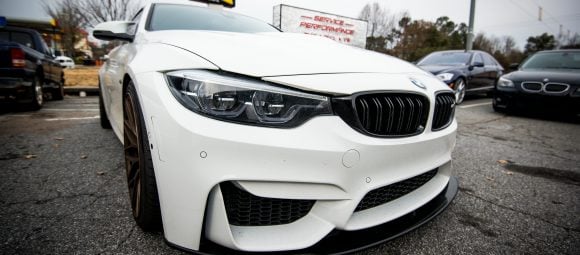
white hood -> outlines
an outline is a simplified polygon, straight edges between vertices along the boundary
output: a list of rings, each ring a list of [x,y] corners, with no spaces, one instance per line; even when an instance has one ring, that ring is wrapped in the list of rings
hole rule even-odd
[[[147,40],[151,42],[157,42],[175,46],[184,49],[202,57],[216,65],[222,70],[257,77],[315,74],[356,73],[425,73],[425,72],[411,64],[390,56],[340,44],[329,39],[317,36],[287,33],[261,33],[255,34],[208,31],[160,31],[148,33]]]

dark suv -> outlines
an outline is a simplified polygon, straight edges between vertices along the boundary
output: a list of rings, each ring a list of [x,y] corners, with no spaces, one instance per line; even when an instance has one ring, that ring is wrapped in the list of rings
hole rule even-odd
[[[54,99],[63,99],[64,92],[63,88],[64,82],[63,69],[50,51],[40,34],[36,30],[8,26],[0,28],[0,101],[24,103],[36,110],[42,107],[44,100],[43,98],[44,92],[51,92]]]

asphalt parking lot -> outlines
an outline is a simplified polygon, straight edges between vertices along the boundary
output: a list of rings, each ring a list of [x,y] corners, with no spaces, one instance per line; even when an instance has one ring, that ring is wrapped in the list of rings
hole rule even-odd
[[[473,98],[460,105],[456,115],[459,122],[459,127],[453,165],[460,187],[457,197],[448,209],[428,224],[391,242],[364,251],[359,254],[482,254],[515,253],[550,254],[580,254],[580,125],[573,122],[536,116],[508,116],[492,112],[490,98]],[[110,130],[100,129],[97,97],[67,97],[62,101],[49,101],[40,112],[17,111],[0,113],[0,240],[0,254],[181,254],[165,244],[161,233],[145,233],[136,226],[132,218],[126,186],[121,144]]]

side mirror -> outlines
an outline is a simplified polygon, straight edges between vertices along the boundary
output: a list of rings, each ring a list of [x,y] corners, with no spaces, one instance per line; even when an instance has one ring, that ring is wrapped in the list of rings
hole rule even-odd
[[[107,41],[116,40],[127,41],[132,42],[135,36],[129,33],[130,28],[136,24],[130,21],[113,21],[111,22],[107,22],[101,23],[96,26],[93,31],[93,36],[98,39]]]
[[[110,57],[108,56],[110,55],[104,55],[102,58],[103,61],[108,61]]]
[[[484,67],[484,64],[481,62],[473,62],[472,64],[468,66],[468,70],[471,71],[476,67]]]
[[[519,63],[511,63],[509,66],[509,70],[514,71],[518,70],[519,66]]]

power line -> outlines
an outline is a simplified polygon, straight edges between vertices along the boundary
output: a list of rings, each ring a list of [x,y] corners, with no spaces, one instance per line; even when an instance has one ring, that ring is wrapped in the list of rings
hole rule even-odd
[[[533,26],[542,25],[537,22],[539,21],[531,20],[519,20],[521,21],[517,21],[506,23],[502,23],[492,24],[480,27],[481,28],[499,27],[502,26]],[[578,14],[572,14],[559,16],[560,18],[564,18],[564,20],[573,20],[580,19],[580,13]],[[557,21],[546,21],[552,23],[559,24]]]
[[[532,3],[540,8],[554,21],[559,24],[560,28],[558,35],[559,40],[560,39],[563,39],[564,35],[564,32],[566,29],[561,21],[556,18],[553,14],[538,2],[535,0],[530,0]],[[568,34],[567,38],[567,40],[569,36]]]
[[[554,15],[550,14],[552,13],[550,12],[543,6],[538,2],[534,0],[530,0],[533,4],[543,9],[543,11],[555,21],[561,24],[562,23],[558,21],[554,16]]]
[[[531,17],[535,19],[536,18],[534,14],[531,14],[531,13],[516,2],[513,0],[511,0],[509,1],[521,10],[527,14]],[[539,21],[546,26],[546,28],[552,32],[554,32],[553,28],[551,28],[548,24],[541,20]],[[556,34],[555,32],[554,34]]]

